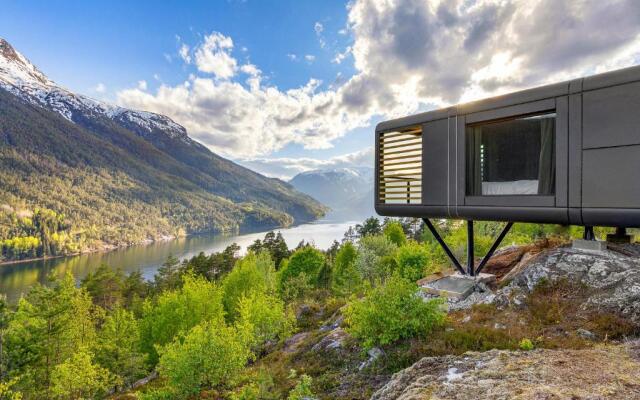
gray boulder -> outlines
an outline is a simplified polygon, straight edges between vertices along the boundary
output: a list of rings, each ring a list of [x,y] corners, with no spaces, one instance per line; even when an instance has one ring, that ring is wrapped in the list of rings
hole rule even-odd
[[[584,285],[586,289],[590,289],[588,298],[584,306],[615,313],[637,325],[640,325],[640,257],[635,256],[635,252],[640,253],[640,245],[629,245],[626,254],[616,251],[593,252],[569,248],[559,248],[545,251],[536,257],[517,274],[513,278],[509,284],[497,293],[494,303],[500,305],[512,304],[517,305],[522,302],[523,297],[530,293],[539,282],[544,279],[551,281],[566,279],[567,281]]]

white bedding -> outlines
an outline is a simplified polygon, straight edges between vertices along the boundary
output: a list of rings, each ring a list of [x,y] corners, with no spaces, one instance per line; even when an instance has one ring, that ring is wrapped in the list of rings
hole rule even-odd
[[[482,195],[529,195],[538,193],[538,180],[520,180],[516,181],[496,182],[482,182]]]

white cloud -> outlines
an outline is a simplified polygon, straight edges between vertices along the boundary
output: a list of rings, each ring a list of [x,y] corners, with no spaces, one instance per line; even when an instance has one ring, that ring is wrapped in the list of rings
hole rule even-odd
[[[206,36],[204,42],[195,50],[195,63],[199,71],[212,74],[216,77],[222,79],[228,79],[234,76],[237,69],[237,63],[236,59],[232,57],[230,53],[233,48],[233,43],[232,39],[218,32],[214,32]]]
[[[326,44],[326,41],[323,35],[324,27],[322,23],[318,22],[317,21],[314,25],[314,30],[318,39],[321,48],[325,48]]]
[[[139,80],[137,84],[137,88],[142,91],[146,91],[147,89],[147,82],[144,80]]]
[[[316,58],[315,55],[308,54],[304,56],[305,60],[310,63],[314,62]]]
[[[106,91],[106,87],[103,83],[99,83],[94,87],[95,92],[100,93],[105,93]]]
[[[294,142],[311,149],[331,147],[333,141],[355,128],[369,125],[372,117],[390,118],[430,108],[640,63],[640,3],[636,0],[617,0],[612,2],[541,0],[522,2],[503,0],[454,0],[446,2],[428,2],[421,0],[355,0],[348,8],[348,30],[352,37],[351,53],[355,72],[352,77],[340,77],[340,85],[328,82],[326,86],[312,78],[303,86],[286,90],[262,82],[259,76],[235,77],[238,69],[247,74],[231,54],[233,44],[232,39],[214,31],[195,47],[194,63],[202,74],[189,79],[187,84],[161,85],[154,94],[134,88],[122,91],[118,95],[120,104],[166,114],[185,126],[192,135],[215,151],[237,158],[258,158]]]
[[[190,64],[192,60],[190,53],[190,47],[186,44],[182,43],[179,50],[179,54],[185,63]]]
[[[290,60],[295,61],[299,60],[298,59],[298,56],[296,54],[290,53],[288,54],[287,55],[287,56]]]
[[[242,65],[240,69],[244,73],[252,76],[256,76],[260,75],[261,71],[253,64],[244,64],[246,65]]]
[[[161,79],[159,74],[158,73],[154,73],[153,76],[154,79],[158,81],[162,80]]]
[[[332,61],[333,63],[340,64],[350,55],[352,50],[351,46],[349,46],[341,53],[337,53]]]
[[[282,179],[287,180],[299,173],[311,170],[337,168],[359,166],[372,166],[374,161],[373,152],[373,147],[368,147],[360,151],[334,157],[327,159],[321,159],[304,157],[298,158],[288,158],[284,157],[276,158],[264,158],[246,159],[240,160],[240,163],[265,175]]]

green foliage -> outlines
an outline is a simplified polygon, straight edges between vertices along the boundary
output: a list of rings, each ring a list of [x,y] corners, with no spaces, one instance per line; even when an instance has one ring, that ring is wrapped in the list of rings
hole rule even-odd
[[[215,252],[208,256],[207,256],[202,252],[182,264],[181,270],[191,271],[195,274],[204,276],[211,280],[219,280],[229,272],[231,271],[238,260],[238,254],[240,247],[234,243],[225,248],[222,252]]]
[[[108,370],[97,365],[93,361],[90,353],[84,350],[80,350],[72,355],[71,357],[60,364],[56,365],[52,374],[52,393],[55,397],[65,399],[85,399],[94,398],[99,394],[105,393],[109,387],[112,377]]]
[[[355,229],[357,233],[360,237],[363,237],[371,235],[378,235],[382,233],[382,228],[379,219],[375,217],[370,217],[365,220],[362,225],[358,224],[356,225]]]
[[[7,301],[6,296],[0,294],[0,377],[5,377],[7,372],[7,361],[5,345],[7,331],[9,324],[13,317],[13,313]],[[10,385],[8,383],[4,389],[8,393],[15,382]],[[0,400],[2,397],[2,389],[0,389]]]
[[[238,305],[242,297],[249,297],[252,293],[263,294],[269,290],[268,286],[267,279],[271,279],[273,266],[270,260],[268,254],[262,252],[260,256],[250,253],[245,257],[238,261],[235,267],[224,279],[222,285],[224,293],[223,302],[224,307],[229,323],[234,321],[239,317]],[[257,267],[260,263],[260,269]]]
[[[158,268],[157,272],[154,276],[154,280],[153,284],[154,288],[157,293],[168,290],[173,290],[179,288],[182,284],[182,279],[183,271],[180,267],[180,262],[176,257],[170,254],[162,265]]]
[[[534,346],[531,340],[526,338],[523,338],[519,343],[519,348],[524,351],[529,351],[534,349]]]
[[[398,267],[400,275],[409,280],[416,281],[429,274],[436,272],[437,268],[435,265],[430,263],[431,254],[426,247],[413,241],[409,241],[408,243],[398,248],[395,257]]]
[[[392,343],[400,339],[415,337],[425,337],[436,327],[441,325],[444,321],[445,313],[441,310],[442,301],[438,299],[425,301],[417,294],[418,286],[395,273],[384,285],[374,288],[362,299],[355,299],[348,304],[344,314],[348,332],[360,340],[365,348]]]
[[[106,309],[111,309],[123,302],[122,292],[124,287],[124,275],[121,270],[115,270],[102,263],[95,271],[89,273],[82,281],[82,287],[85,288],[95,304]]]
[[[388,239],[399,247],[403,245],[407,242],[406,236],[403,228],[400,222],[396,221],[390,221],[385,224],[383,232]]]
[[[266,342],[276,340],[282,340],[288,337],[293,331],[295,324],[295,315],[287,311],[283,302],[278,298],[272,295],[258,294],[254,292],[245,297],[241,298],[238,305],[238,311],[239,317],[238,322],[239,326],[252,326],[253,348],[259,351]]]
[[[257,254],[263,251],[267,251],[271,256],[275,264],[276,269],[279,269],[282,261],[290,256],[290,251],[280,231],[276,235],[272,230],[271,232],[266,233],[263,242],[258,239],[248,247],[248,250]]]
[[[260,390],[258,386],[254,383],[250,383],[241,387],[239,391],[231,394],[230,396],[230,400],[256,400],[260,399]]]
[[[311,281],[303,271],[299,275],[291,277],[286,281],[286,284],[281,284],[279,292],[281,298],[287,302],[289,302],[303,298],[306,295],[314,288],[309,282]],[[286,265],[286,261],[282,265]]]
[[[75,280],[68,274],[64,279],[49,287],[35,285],[25,297],[20,300],[16,311],[9,322],[6,332],[8,362],[13,376],[18,377],[16,388],[23,392],[27,398],[42,398],[52,391],[54,370],[55,366],[71,358],[77,350],[89,348],[96,340],[95,319],[99,312],[93,306],[90,298],[84,290],[75,287]]]
[[[6,259],[12,259],[35,258],[40,256],[43,252],[39,238],[31,236],[27,236],[23,237],[17,237],[6,239],[0,243],[1,253]]]
[[[311,388],[312,382],[312,378],[307,375],[302,375],[296,386],[292,389],[287,398],[287,400],[302,400],[312,398],[315,396]]]
[[[201,389],[231,384],[246,364],[253,356],[250,350],[250,345],[253,340],[250,332],[240,327],[229,327],[222,323],[206,322],[192,328],[183,338],[179,338],[162,348],[158,369],[160,376],[166,379],[167,385],[174,397],[179,399],[198,394]]]
[[[204,278],[185,275],[182,288],[177,290],[162,292],[155,302],[148,300],[144,303],[143,317],[140,322],[141,338],[141,347],[148,356],[150,365],[156,365],[158,358],[156,346],[161,346],[170,342],[179,334],[187,332],[193,327],[205,321],[210,321],[214,324],[224,324],[224,311],[222,303],[222,290],[214,283],[208,281]]]
[[[299,277],[303,272],[307,279],[307,283],[312,286],[316,286],[318,282],[318,277],[321,270],[325,263],[324,255],[318,250],[310,246],[304,246],[294,252],[287,262],[283,264],[279,272],[279,286],[281,293],[292,278]]]
[[[95,356],[96,362],[116,374],[120,383],[125,386],[129,385],[146,374],[145,373],[144,362],[145,357],[140,351],[140,337],[139,324],[132,312],[122,308],[116,308],[107,316],[98,334],[98,339],[96,345]]]
[[[362,287],[362,278],[356,266],[356,262],[358,254],[356,248],[353,243],[346,241],[337,252],[334,263],[334,267],[333,290],[340,295],[347,295],[358,292]]]
[[[384,281],[388,277],[389,277],[395,268],[395,262],[394,255],[398,247],[385,236],[381,235],[370,235],[362,238],[359,243],[358,250],[358,256],[356,262],[356,266],[361,276],[372,284]]]
[[[11,207],[5,204],[0,210],[0,259],[21,259],[73,253],[78,251],[78,241],[70,235],[70,227],[65,221],[65,216],[49,209],[36,208],[33,212],[29,210],[16,211]]]
[[[14,386],[18,383],[18,378],[11,378],[13,379],[0,380],[0,399],[7,400],[23,400],[23,393],[14,390]]]

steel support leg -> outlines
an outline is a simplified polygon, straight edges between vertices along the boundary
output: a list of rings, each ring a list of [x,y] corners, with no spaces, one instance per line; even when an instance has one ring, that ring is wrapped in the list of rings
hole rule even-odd
[[[586,240],[596,240],[593,226],[585,226],[584,229],[583,239]]]
[[[467,220],[467,274],[471,276],[475,276],[474,265],[474,235],[473,220]]]
[[[478,274],[481,272],[485,265],[493,255],[495,251],[498,247],[513,225],[513,222],[508,222],[499,235],[493,244],[488,252],[478,265],[475,272]]]
[[[474,265],[474,239],[473,220],[467,220],[467,259],[466,272],[465,270],[439,234],[429,219],[423,218],[424,223],[431,232],[436,240],[445,252],[457,270],[463,275],[475,276],[479,274],[514,224],[511,222],[507,223],[493,244],[488,252],[478,265],[476,269]]]
[[[463,275],[467,274],[466,273],[455,256],[453,254],[449,248],[439,234],[429,219],[423,218],[424,223],[445,252],[446,254],[452,262],[455,268]]]

